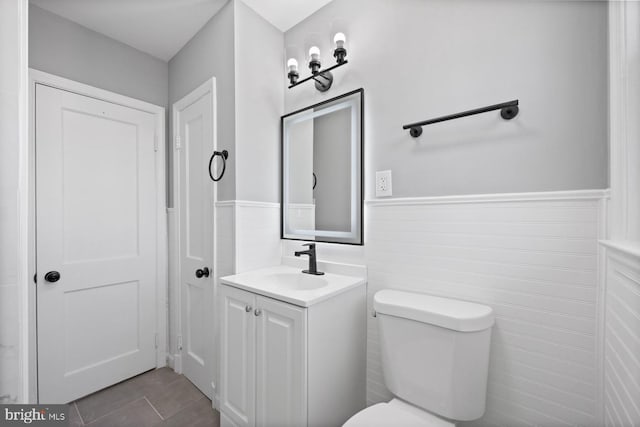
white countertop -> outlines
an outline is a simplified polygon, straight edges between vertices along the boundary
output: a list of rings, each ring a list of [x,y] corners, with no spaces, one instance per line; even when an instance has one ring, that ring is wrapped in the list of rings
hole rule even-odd
[[[365,284],[365,278],[329,273],[319,276],[302,273],[301,269],[286,265],[280,265],[219,278],[222,283],[228,285],[303,307],[307,307],[332,297],[357,286]]]

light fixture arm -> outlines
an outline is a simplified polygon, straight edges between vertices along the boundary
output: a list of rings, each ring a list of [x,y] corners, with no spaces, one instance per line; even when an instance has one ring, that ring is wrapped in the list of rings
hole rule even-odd
[[[312,79],[316,81],[316,87],[321,83],[316,80],[317,75],[324,78],[328,81],[333,79],[332,74],[329,72],[348,63],[347,59],[344,62],[334,65],[323,70],[318,71],[318,73],[310,76],[304,79],[300,80],[295,83],[288,86],[289,90],[290,89]],[[329,86],[330,88],[330,83]]]

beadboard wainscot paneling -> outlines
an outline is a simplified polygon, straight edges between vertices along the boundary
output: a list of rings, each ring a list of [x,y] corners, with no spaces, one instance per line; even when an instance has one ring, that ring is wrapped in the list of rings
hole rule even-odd
[[[0,201],[0,243],[0,404],[11,404],[19,402],[20,378],[19,364],[20,360],[20,348],[19,307],[20,296],[17,271],[18,259],[18,253],[13,245],[18,241],[18,229],[11,222],[16,218],[17,192],[12,188],[0,186],[0,193],[3,197]]]
[[[18,319],[19,307],[16,303],[19,299],[19,289],[17,284],[13,283],[7,283],[7,277],[0,277],[0,404],[13,404],[19,402],[19,397],[20,381],[19,372],[16,368],[20,364],[19,341],[19,329],[16,325],[16,319]],[[11,278],[15,283],[15,277]]]
[[[640,247],[630,251],[622,245],[606,242],[606,296],[604,358],[604,376],[605,426],[610,427],[631,427],[640,426]]]
[[[599,299],[598,262],[598,242],[605,190],[376,200],[367,202],[367,217],[365,254],[368,272],[370,310],[373,294],[378,290],[388,288],[403,289],[486,304],[494,309],[496,321],[493,329],[486,414],[482,419],[464,425],[485,426],[600,426],[601,404],[598,391],[602,372],[598,346]],[[367,396],[369,405],[392,397],[383,383],[376,320],[369,316],[367,368],[368,373]]]

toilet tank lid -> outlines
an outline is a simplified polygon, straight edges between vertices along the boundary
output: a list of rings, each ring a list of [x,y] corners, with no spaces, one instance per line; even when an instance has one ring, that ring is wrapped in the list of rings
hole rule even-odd
[[[457,331],[468,332],[484,330],[489,328],[494,324],[493,309],[485,305],[413,292],[387,289],[376,292],[374,296],[374,310],[379,313],[409,319],[442,327]]]

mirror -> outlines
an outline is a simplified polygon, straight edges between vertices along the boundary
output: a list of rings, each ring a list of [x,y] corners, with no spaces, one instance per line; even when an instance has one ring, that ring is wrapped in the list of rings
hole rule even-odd
[[[281,238],[286,239],[363,245],[363,217],[362,213],[363,183],[363,124],[364,94],[362,88],[286,115],[281,118],[282,132]]]

